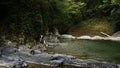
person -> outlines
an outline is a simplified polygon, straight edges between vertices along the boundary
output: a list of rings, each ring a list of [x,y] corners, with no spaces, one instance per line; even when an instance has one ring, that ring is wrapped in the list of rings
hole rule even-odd
[[[46,44],[46,42],[43,35],[41,35],[39,40],[41,44]]]
[[[43,35],[41,35],[39,41],[43,46],[43,49],[46,50],[46,48],[44,47],[48,46],[46,43],[45,39]]]

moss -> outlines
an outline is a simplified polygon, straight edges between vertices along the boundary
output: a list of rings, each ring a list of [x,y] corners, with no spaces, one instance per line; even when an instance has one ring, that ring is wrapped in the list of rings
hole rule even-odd
[[[103,19],[97,18],[93,18],[85,21],[83,21],[70,29],[68,33],[76,36],[85,35],[90,35],[91,36],[98,35],[102,36],[103,35],[99,32],[104,32],[111,35],[112,33],[113,35],[115,25],[114,24],[114,23],[109,21],[105,18]]]

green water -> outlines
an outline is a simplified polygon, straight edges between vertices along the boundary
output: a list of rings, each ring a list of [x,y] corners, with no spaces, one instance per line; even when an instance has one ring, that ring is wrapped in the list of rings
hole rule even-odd
[[[105,61],[113,63],[120,63],[120,42],[109,41],[99,40],[74,40],[66,39],[62,39],[61,42],[63,42],[67,43],[66,45],[58,46],[57,46],[53,48],[48,50],[50,52],[64,54],[76,56],[77,58],[84,59],[93,59],[101,61]]]
[[[72,55],[78,58],[83,59],[94,59],[100,61],[105,61],[113,63],[117,63],[120,64],[120,42],[109,41],[99,40],[80,40],[64,39],[59,40],[62,42],[60,43],[65,43],[65,44],[58,46],[53,47],[49,47],[47,48],[49,53],[56,53],[63,54]],[[80,68],[78,67],[67,66],[59,67],[53,67],[41,65],[30,64],[28,68]]]

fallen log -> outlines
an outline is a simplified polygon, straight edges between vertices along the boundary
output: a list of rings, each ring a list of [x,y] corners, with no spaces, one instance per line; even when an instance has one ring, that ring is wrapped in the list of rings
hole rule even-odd
[[[110,35],[106,33],[102,32],[100,32],[101,34],[107,37],[110,37]]]

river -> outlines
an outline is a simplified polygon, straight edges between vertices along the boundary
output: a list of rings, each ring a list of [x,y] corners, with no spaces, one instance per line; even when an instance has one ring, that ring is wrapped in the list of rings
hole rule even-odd
[[[83,59],[94,59],[100,61],[106,61],[112,63],[116,63],[120,64],[120,42],[113,41],[103,40],[82,40],[78,39],[80,40],[76,39],[60,39],[61,43],[64,43],[64,45],[52,47],[53,48],[48,48],[48,52],[51,53],[56,53],[63,54],[72,55],[78,58]]]
[[[47,51],[46,51],[42,53],[39,50],[39,46],[42,46],[40,45],[34,46],[31,48],[30,49],[28,44],[27,44],[23,46],[22,45],[17,48],[14,47],[12,41],[11,44],[1,47],[2,54],[0,58],[1,58],[1,61],[6,61],[7,64],[7,61],[12,61],[16,63],[17,62],[21,64],[21,63],[23,64],[27,62],[27,63],[31,63],[28,68],[47,68],[45,67],[53,68],[57,68],[55,67],[50,67],[53,66],[62,66],[62,68],[71,68],[84,67],[89,66],[87,67],[92,67],[96,68],[96,66],[100,66],[97,68],[106,67],[118,68],[120,67],[119,63],[120,65],[120,43],[119,41],[101,40],[92,40],[74,39],[67,39],[59,38],[59,42],[51,43],[54,45],[51,45],[47,46]],[[31,50],[35,51],[34,52],[34,54],[30,54]],[[51,65],[49,66],[43,66],[45,65]],[[70,67],[72,66],[78,66],[76,67]],[[18,65],[20,64],[16,64],[14,65]],[[108,62],[110,63],[105,63]],[[53,54],[50,54],[51,53]],[[84,59],[86,60],[83,60]],[[99,61],[96,61],[97,60]]]

